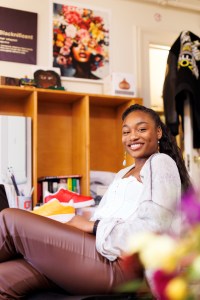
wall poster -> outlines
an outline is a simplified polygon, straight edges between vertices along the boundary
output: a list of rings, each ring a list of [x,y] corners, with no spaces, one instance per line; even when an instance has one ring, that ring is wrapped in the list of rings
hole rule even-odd
[[[30,64],[36,64],[36,59],[37,37],[37,13],[35,13],[19,10],[1,7],[0,8],[0,60],[5,61],[21,63]]]
[[[90,79],[102,79],[109,75],[109,16],[108,11],[94,10],[89,8],[73,6],[64,4],[53,3],[53,67],[59,67],[61,71],[61,76],[68,77]]]

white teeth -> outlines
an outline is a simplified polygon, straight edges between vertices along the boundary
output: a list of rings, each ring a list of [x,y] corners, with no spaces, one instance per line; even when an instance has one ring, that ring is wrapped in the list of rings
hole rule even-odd
[[[129,146],[131,147],[130,148],[134,150],[139,148],[141,145],[142,144],[133,144]]]

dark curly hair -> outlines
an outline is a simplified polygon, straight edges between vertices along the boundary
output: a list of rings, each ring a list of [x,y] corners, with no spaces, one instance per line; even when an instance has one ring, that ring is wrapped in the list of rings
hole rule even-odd
[[[161,120],[159,116],[154,110],[138,104],[134,104],[129,107],[123,112],[122,117],[123,122],[127,115],[134,111],[141,111],[150,115],[153,120],[154,120],[155,124],[157,127],[161,127],[162,131],[162,136],[160,140],[159,149],[160,153],[164,153],[168,155],[176,162],[180,176],[182,187],[183,192],[187,191],[188,189],[192,187],[191,180],[190,182],[190,177],[186,168],[184,160],[182,154],[181,150],[178,146],[175,138],[171,133],[169,129]]]

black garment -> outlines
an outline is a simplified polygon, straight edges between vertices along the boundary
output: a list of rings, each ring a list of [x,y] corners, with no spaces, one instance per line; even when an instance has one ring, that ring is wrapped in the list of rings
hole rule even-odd
[[[183,128],[184,114],[184,101],[186,98],[190,100],[190,104],[192,113],[193,139],[193,148],[200,148],[200,38],[191,32],[189,31],[183,31],[170,49],[167,62],[167,67],[163,90],[164,112],[167,125],[171,131],[171,132],[175,137],[179,132],[179,117],[181,116],[182,126]]]
[[[9,207],[8,201],[4,185],[2,184],[0,184],[0,211],[2,211],[4,209]]]

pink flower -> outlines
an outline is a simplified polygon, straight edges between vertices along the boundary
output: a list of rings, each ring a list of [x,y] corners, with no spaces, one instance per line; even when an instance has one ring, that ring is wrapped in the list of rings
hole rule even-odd
[[[104,48],[98,44],[96,48],[95,49],[97,54],[103,55],[104,53]]]
[[[69,48],[71,48],[72,44],[72,39],[68,37],[67,37],[64,43],[66,47],[67,46]]]
[[[67,46],[63,46],[60,50],[60,54],[64,55],[65,56],[70,54],[70,48]]]
[[[165,294],[165,290],[170,280],[174,278],[177,275],[174,273],[165,273],[165,272],[161,270],[158,270],[154,272],[153,277],[153,286],[154,292],[157,298],[155,299],[160,300],[168,300],[168,298]]]
[[[89,29],[91,21],[90,19],[82,19],[82,20],[79,24],[80,29],[90,30]]]
[[[64,17],[65,19],[68,24],[74,24],[79,25],[77,24],[81,23],[82,19],[79,13],[75,11],[72,11],[68,13],[64,13]]]
[[[66,65],[67,64],[67,60],[64,56],[58,55],[56,59],[57,63],[61,65]]]
[[[94,16],[92,21],[97,24],[103,24],[103,21],[101,17],[99,16]]]
[[[183,197],[181,203],[181,210],[184,214],[188,222],[192,225],[200,222],[200,204],[199,197],[195,191],[193,190],[189,190]]]

